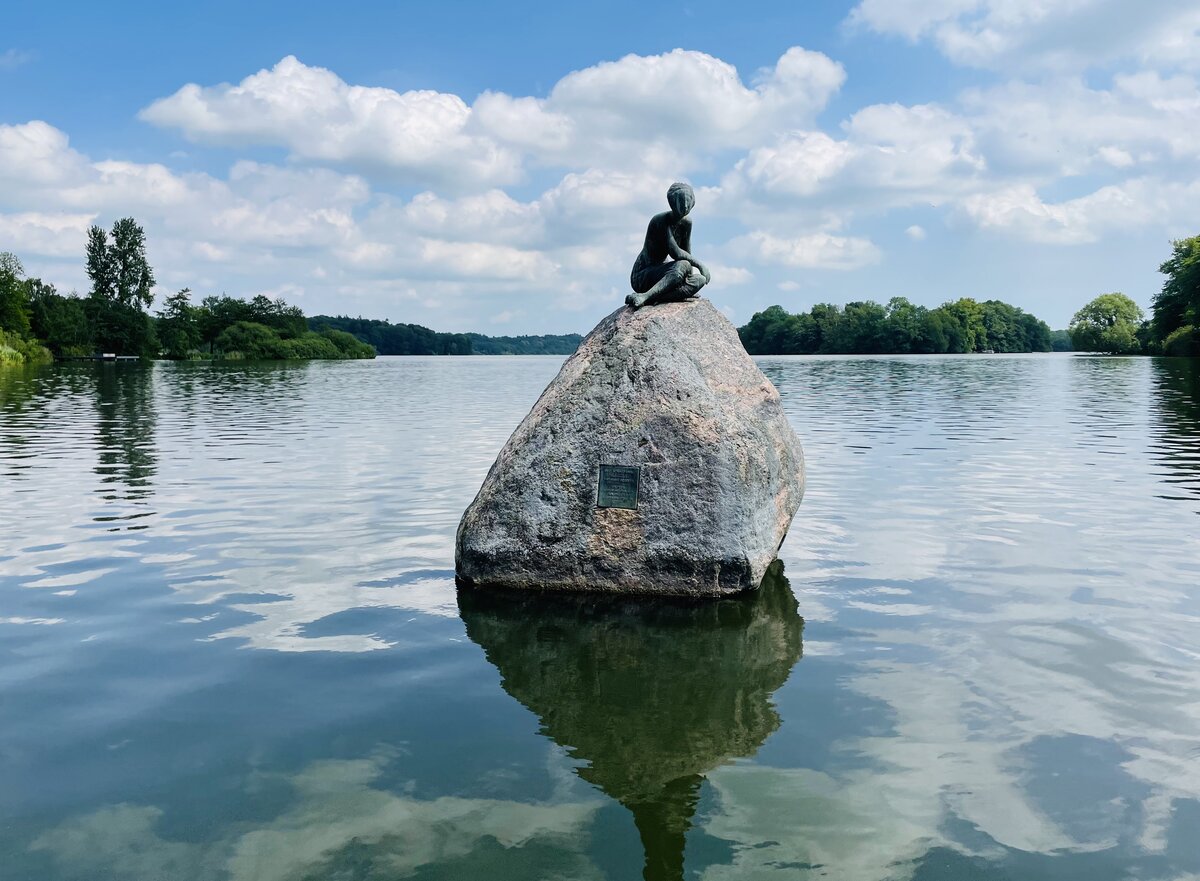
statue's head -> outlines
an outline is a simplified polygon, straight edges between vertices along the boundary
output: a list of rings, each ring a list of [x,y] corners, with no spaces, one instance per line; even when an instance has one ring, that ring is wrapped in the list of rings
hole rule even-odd
[[[686,216],[694,206],[695,198],[693,189],[689,184],[682,182],[675,182],[668,188],[667,199],[673,212],[680,217]]]

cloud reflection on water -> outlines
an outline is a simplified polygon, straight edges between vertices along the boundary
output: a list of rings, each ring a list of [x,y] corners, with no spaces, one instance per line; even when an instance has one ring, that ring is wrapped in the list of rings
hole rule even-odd
[[[593,840],[614,834],[601,803],[562,794],[573,823],[543,821],[530,769],[506,760],[534,731],[493,738],[501,694],[458,621],[451,571],[453,527],[502,442],[556,368],[553,360],[413,361],[239,369],[161,364],[141,375],[147,387],[99,386],[89,369],[59,369],[19,386],[0,374],[0,489],[23,515],[0,555],[5,638],[4,681],[29,712],[0,735],[0,758],[22,774],[0,806],[18,804],[39,767],[48,779],[73,760],[90,805],[31,837],[63,856],[98,836],[130,844],[103,866],[147,854],[128,874],[184,867],[176,877],[229,877],[234,853],[255,854],[265,874],[303,852],[307,871],[331,873],[334,859],[401,877],[417,871],[392,853],[395,846],[474,871],[470,857],[389,838],[382,825],[409,811],[414,829],[452,827],[459,843],[496,826],[465,820],[510,811],[541,834],[470,847],[464,852],[605,878]],[[685,863],[706,879],[840,876],[858,878],[1183,878],[1200,872],[1193,831],[1200,817],[1200,681],[1197,677],[1200,567],[1200,392],[1195,361],[1045,357],[763,359],[806,446],[811,487],[782,552],[806,628],[805,663],[769,700],[775,720],[732,748],[715,735],[683,802],[696,810]],[[215,805],[242,805],[246,794],[234,789],[198,810],[196,835],[180,833],[181,797],[144,798],[109,767],[167,769],[181,755],[239,757],[252,747],[215,731],[254,731],[253,750],[292,743],[318,756],[300,772],[260,771],[288,783],[289,803],[268,816],[228,823]],[[430,697],[405,689],[425,676],[445,688],[444,714],[413,734],[413,754],[426,756],[456,730],[475,730],[489,784],[514,799],[438,790],[445,766],[412,770],[429,799],[372,780],[337,746],[380,701],[398,718],[420,714]],[[580,746],[591,729],[565,724],[569,713],[621,719],[580,685],[538,689],[530,679],[512,694],[578,755],[552,755],[557,772],[574,776],[579,760],[619,754]],[[288,691],[327,701],[304,712],[331,716],[325,741],[308,714],[292,729]],[[322,840],[310,827],[345,805],[368,845],[355,844],[349,826]],[[629,803],[628,787],[594,761],[577,774]],[[537,647],[534,636],[494,662],[506,680]],[[693,686],[678,663],[658,699],[667,709]],[[199,709],[215,718],[190,721],[196,733],[154,727]],[[345,786],[308,787],[308,773],[345,777]],[[127,745],[88,760],[88,739]],[[659,769],[612,761],[650,782]],[[64,856],[59,871],[87,873]],[[309,836],[319,855],[288,836]]]
[[[293,797],[284,811],[268,822],[242,831],[227,827],[217,839],[198,843],[187,836],[173,837],[160,831],[165,819],[162,808],[119,803],[71,820],[37,837],[30,850],[47,854],[65,878],[116,877],[130,881],[181,879],[236,881],[298,881],[358,876],[355,867],[376,866],[385,874],[370,877],[409,877],[422,866],[444,865],[505,873],[506,863],[521,864],[524,849],[552,851],[565,876],[586,880],[601,877],[574,846],[596,809],[596,801],[537,804],[498,800],[444,797],[428,800],[409,797],[374,785],[391,758],[385,753],[362,759],[319,761],[284,780]]]

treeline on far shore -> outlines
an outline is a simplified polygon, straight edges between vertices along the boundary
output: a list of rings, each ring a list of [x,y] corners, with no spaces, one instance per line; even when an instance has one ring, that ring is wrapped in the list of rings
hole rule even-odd
[[[966,297],[932,309],[912,303],[904,297],[893,297],[885,306],[873,301],[855,301],[844,305],[818,304],[806,313],[790,313],[777,305],[755,314],[738,332],[749,354],[930,354],[986,352],[1046,352],[1069,347],[1064,332],[1054,333],[1045,322],[1011,305],[995,300],[979,302]]]
[[[452,333],[438,332],[420,325],[399,323],[359,317],[318,315],[308,318],[310,328],[330,328],[347,332],[370,344],[382,355],[568,355],[574,352],[582,338],[579,334],[507,336],[489,336],[477,333]]]
[[[758,313],[738,331],[744,345],[751,354],[875,354],[1073,351],[1128,355],[1200,356],[1200,235],[1172,242],[1172,254],[1158,269],[1166,278],[1154,301],[1149,319],[1132,299],[1119,292],[1101,294],[1076,312],[1068,329],[1053,331],[1042,321],[1020,309],[997,300],[978,302],[967,297],[932,308],[916,305],[902,297],[892,298],[885,306],[873,301],[848,302],[844,307],[820,303],[805,313],[792,314],[777,305]]]
[[[301,309],[261,295],[246,300],[225,296],[208,296],[193,304],[189,288],[168,296],[159,312],[148,312],[153,299],[154,272],[147,259],[144,232],[132,217],[115,222],[110,233],[97,225],[89,229],[85,258],[91,289],[87,296],[59,293],[53,285],[26,275],[18,256],[0,251],[0,363],[37,363],[59,358],[86,358],[108,354],[137,357],[194,360],[332,359],[375,358],[375,348],[335,328],[310,329]]]
[[[91,226],[84,256],[91,289],[87,295],[61,294],[39,278],[27,277],[17,255],[0,251],[0,365],[104,354],[188,360],[358,359],[386,355],[570,355],[583,339],[579,334],[492,337],[476,333],[443,333],[418,325],[344,316],[305,316],[300,308],[262,295],[246,300],[225,296],[205,296],[195,303],[187,287],[167,297],[159,311],[151,313],[155,275],[147,259],[144,232],[133,218],[122,218],[109,230]],[[1200,356],[1200,235],[1172,242],[1172,254],[1158,269],[1166,278],[1148,319],[1134,301],[1120,292],[1101,294],[1076,312],[1068,329],[1052,331],[1043,320],[999,300],[958,299],[930,309],[898,296],[883,304],[868,300],[838,305],[820,303],[806,312],[790,313],[778,304],[756,314],[737,332],[750,354],[913,354],[1070,351],[1133,354]]]

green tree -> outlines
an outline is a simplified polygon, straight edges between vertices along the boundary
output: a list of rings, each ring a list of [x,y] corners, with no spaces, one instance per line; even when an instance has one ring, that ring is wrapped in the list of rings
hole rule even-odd
[[[15,254],[6,251],[0,253],[0,273],[5,273],[10,274],[18,278],[24,276],[24,269],[20,260]]]
[[[224,329],[215,340],[215,348],[227,357],[238,357],[250,360],[277,359],[287,357],[282,350],[280,336],[270,328],[258,323],[246,321],[237,321]]]
[[[1185,325],[1200,325],[1200,236],[1189,237],[1172,242],[1172,256],[1160,266],[1159,271],[1166,276],[1162,289],[1155,297],[1153,305],[1153,324],[1159,339],[1164,339],[1175,330]]]
[[[226,328],[239,321],[250,321],[250,312],[248,304],[244,301],[226,296],[207,296],[202,300],[197,320],[202,343],[209,347],[210,352],[215,352],[215,341]]]
[[[940,308],[957,324],[957,333],[952,334],[951,346],[947,351],[971,353],[987,348],[987,329],[984,323],[984,311],[982,305],[971,298],[960,298],[959,300],[943,304]]]
[[[1186,324],[1174,330],[1162,343],[1162,354],[1177,356],[1200,356],[1200,329],[1190,324]]]
[[[29,338],[31,334],[30,314],[26,287],[23,280],[24,270],[20,260],[10,252],[0,252],[0,330],[7,331],[21,338]]]
[[[1051,329],[1045,322],[1030,314],[1017,310],[1019,324],[1022,330],[1023,341],[1020,347],[1011,351],[1048,352],[1053,350]]]
[[[201,343],[201,335],[199,321],[199,310],[190,303],[190,289],[185,288],[166,298],[163,308],[158,313],[156,331],[160,343],[170,357],[179,359],[187,358],[192,351],[198,349]]]
[[[969,347],[966,320],[959,311],[952,309],[949,303],[931,310],[928,314],[926,329],[932,352],[958,354],[973,351]]]
[[[801,328],[796,320],[797,316],[789,314],[782,306],[774,305],[759,313],[755,313],[744,329],[743,344],[750,354],[797,354],[803,351]]]
[[[1051,332],[1051,346],[1053,351],[1058,352],[1066,352],[1073,351],[1073,348],[1069,332],[1065,330],[1055,330]]]
[[[152,318],[143,311],[152,302],[153,272],[146,259],[144,232],[133,218],[122,218],[114,223],[111,238],[98,226],[90,227],[86,249],[86,268],[93,285],[86,308],[95,344],[103,352],[149,356],[156,354],[157,344]]]
[[[1020,325],[1020,311],[1011,305],[994,300],[988,300],[981,303],[981,319],[984,329],[984,338],[979,342],[980,348],[1001,352],[1016,352],[1025,349],[1024,333]]]
[[[223,330],[215,340],[215,347],[225,358],[254,360],[375,358],[376,352],[372,346],[343,331],[327,330],[322,333],[307,331],[297,336],[284,338],[275,329],[256,322],[238,321]]]
[[[85,301],[77,296],[64,296],[57,293],[53,285],[47,284],[38,279],[27,279],[25,283],[29,299],[33,332],[40,339],[57,355],[79,356],[91,354],[95,349]]]
[[[271,328],[284,338],[293,338],[301,336],[309,330],[307,321],[300,307],[290,306],[280,298],[273,301],[261,294],[252,298],[247,305],[248,320]]]
[[[894,297],[889,300],[887,307],[886,349],[890,352],[901,353],[917,353],[926,351],[925,338],[926,308],[912,303],[906,297]]]
[[[374,347],[360,340],[348,332],[326,328],[320,335],[330,341],[341,354],[347,358],[360,359],[364,358],[371,359],[377,355]]]
[[[0,252],[0,364],[19,364],[50,360],[50,352],[32,338],[29,307],[23,267],[18,258],[9,252]]]
[[[115,282],[107,232],[101,227],[94,225],[89,228],[86,249],[86,271],[92,282],[91,296],[106,300],[115,299]]]
[[[85,308],[95,347],[98,352],[152,357],[157,353],[158,347],[153,318],[137,306],[107,302],[90,297],[85,302]]]
[[[886,329],[887,311],[880,305],[872,301],[854,301],[846,304],[839,319],[823,337],[822,351],[833,353],[853,353],[874,354],[886,351]]]
[[[842,317],[841,307],[835,304],[818,303],[813,306],[810,312],[816,327],[815,336],[816,334],[817,347],[814,351],[825,353],[834,352],[838,337],[838,330]]]
[[[1200,235],[1173,241],[1171,257],[1161,265],[1159,271],[1166,276],[1162,289],[1156,296],[1153,304],[1152,335],[1161,346],[1163,353],[1170,355],[1200,355]]]
[[[942,309],[933,309],[926,312],[922,325],[921,348],[921,353],[941,354],[950,351],[953,321]]]
[[[1144,313],[1133,300],[1121,293],[1115,292],[1101,295],[1092,300],[1075,314],[1068,329],[1074,349],[1078,351],[1102,352],[1112,354],[1133,354],[1141,351],[1137,335]]]
[[[152,289],[155,283],[154,274],[147,260],[144,231],[131,216],[115,221],[112,232],[112,242],[109,248],[113,282],[116,300],[123,305],[137,305],[144,309],[152,303],[153,297]]]

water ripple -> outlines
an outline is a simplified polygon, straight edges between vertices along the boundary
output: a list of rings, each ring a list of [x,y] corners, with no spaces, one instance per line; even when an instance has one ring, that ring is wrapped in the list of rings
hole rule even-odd
[[[514,877],[532,877],[561,857],[581,877],[607,877],[596,866],[638,849],[637,835],[622,837],[575,778],[567,745],[550,744],[464,632],[453,582],[453,531],[499,448],[561,363],[553,358],[384,358],[371,363],[258,365],[67,365],[0,372],[0,688],[7,723],[0,733],[0,851],[20,855],[16,878],[152,877],[178,853],[193,861],[190,877],[234,878],[256,859],[302,871],[266,844],[301,811],[321,817],[352,791],[358,824],[330,837],[342,851],[309,855],[319,871],[398,852],[380,819],[389,810],[434,818],[479,804],[482,818],[527,814],[556,829],[548,804],[586,805],[561,824],[570,859],[541,840]],[[781,554],[805,624],[804,658],[774,698],[782,724],[757,755],[710,773],[687,856],[700,878],[837,877],[1164,878],[1199,872],[1187,823],[1200,818],[1200,652],[1195,641],[1200,612],[1200,365],[1190,360],[1032,356],[760,358],[807,450],[809,490]],[[128,850],[80,846],[96,830]],[[603,827],[607,857],[588,852],[590,835]],[[523,849],[518,835],[506,833],[510,858]],[[313,789],[334,768],[341,782]],[[367,767],[369,784],[343,778]]]

